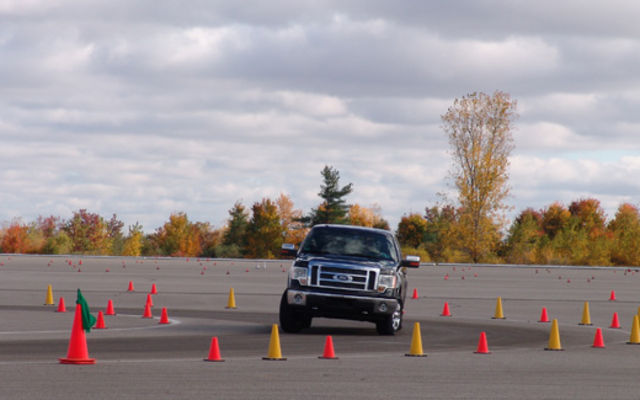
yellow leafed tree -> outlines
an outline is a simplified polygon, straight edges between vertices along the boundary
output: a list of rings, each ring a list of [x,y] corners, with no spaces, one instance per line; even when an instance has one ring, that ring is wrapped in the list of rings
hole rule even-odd
[[[492,96],[482,93],[473,93],[456,100],[442,117],[443,127],[448,137],[453,158],[452,176],[457,189],[460,206],[459,226],[464,250],[475,263],[490,256],[500,238],[499,229],[504,223],[503,213],[508,207],[503,203],[509,192],[508,181],[509,156],[514,147],[512,134],[513,124],[516,117],[516,102],[506,93],[497,90]]]

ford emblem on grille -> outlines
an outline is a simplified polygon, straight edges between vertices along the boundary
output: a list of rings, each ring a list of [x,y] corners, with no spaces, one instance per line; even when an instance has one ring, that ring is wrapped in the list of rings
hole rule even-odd
[[[350,281],[351,279],[351,277],[347,275],[337,274],[335,276],[334,274],[334,279],[342,281]]]

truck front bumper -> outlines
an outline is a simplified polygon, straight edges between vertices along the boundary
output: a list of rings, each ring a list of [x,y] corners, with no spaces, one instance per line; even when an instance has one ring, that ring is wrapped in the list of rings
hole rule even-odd
[[[391,315],[396,309],[398,305],[398,300],[394,298],[363,296],[329,293],[309,292],[302,290],[289,289],[287,292],[287,301],[290,306],[303,309],[315,316],[331,318],[360,319],[358,320],[375,320],[385,316]]]

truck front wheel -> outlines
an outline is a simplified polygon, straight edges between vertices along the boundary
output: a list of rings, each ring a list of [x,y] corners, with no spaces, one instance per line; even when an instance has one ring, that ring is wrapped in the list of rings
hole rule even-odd
[[[387,316],[383,319],[376,322],[376,326],[377,332],[381,335],[395,335],[396,332],[401,329],[402,323],[402,307],[400,303],[398,303],[395,310],[391,315]]]
[[[280,326],[284,332],[291,333],[296,333],[303,329],[311,327],[311,317],[301,312],[295,311],[292,307],[288,305],[286,292],[282,295],[279,311]]]

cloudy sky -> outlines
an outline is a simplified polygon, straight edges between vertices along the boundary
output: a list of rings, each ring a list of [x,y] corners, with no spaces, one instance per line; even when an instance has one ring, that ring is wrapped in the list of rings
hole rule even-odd
[[[194,220],[223,225],[235,200],[247,204],[286,192],[305,213],[319,203],[320,170],[327,164],[339,169],[344,184],[352,182],[355,190],[348,200],[366,206],[377,204],[394,229],[403,213],[420,212],[439,200],[438,192],[455,196],[448,179],[451,159],[440,118],[456,98],[475,91],[506,91],[519,102],[510,173],[513,212],[586,197],[598,198],[610,218],[622,202],[640,203],[640,4],[632,1],[327,1],[276,0],[258,1],[0,0],[0,223],[20,216],[26,223],[50,214],[68,218],[81,207],[108,217],[114,212],[128,225],[139,221],[148,233],[161,226],[172,212],[184,211]]]

